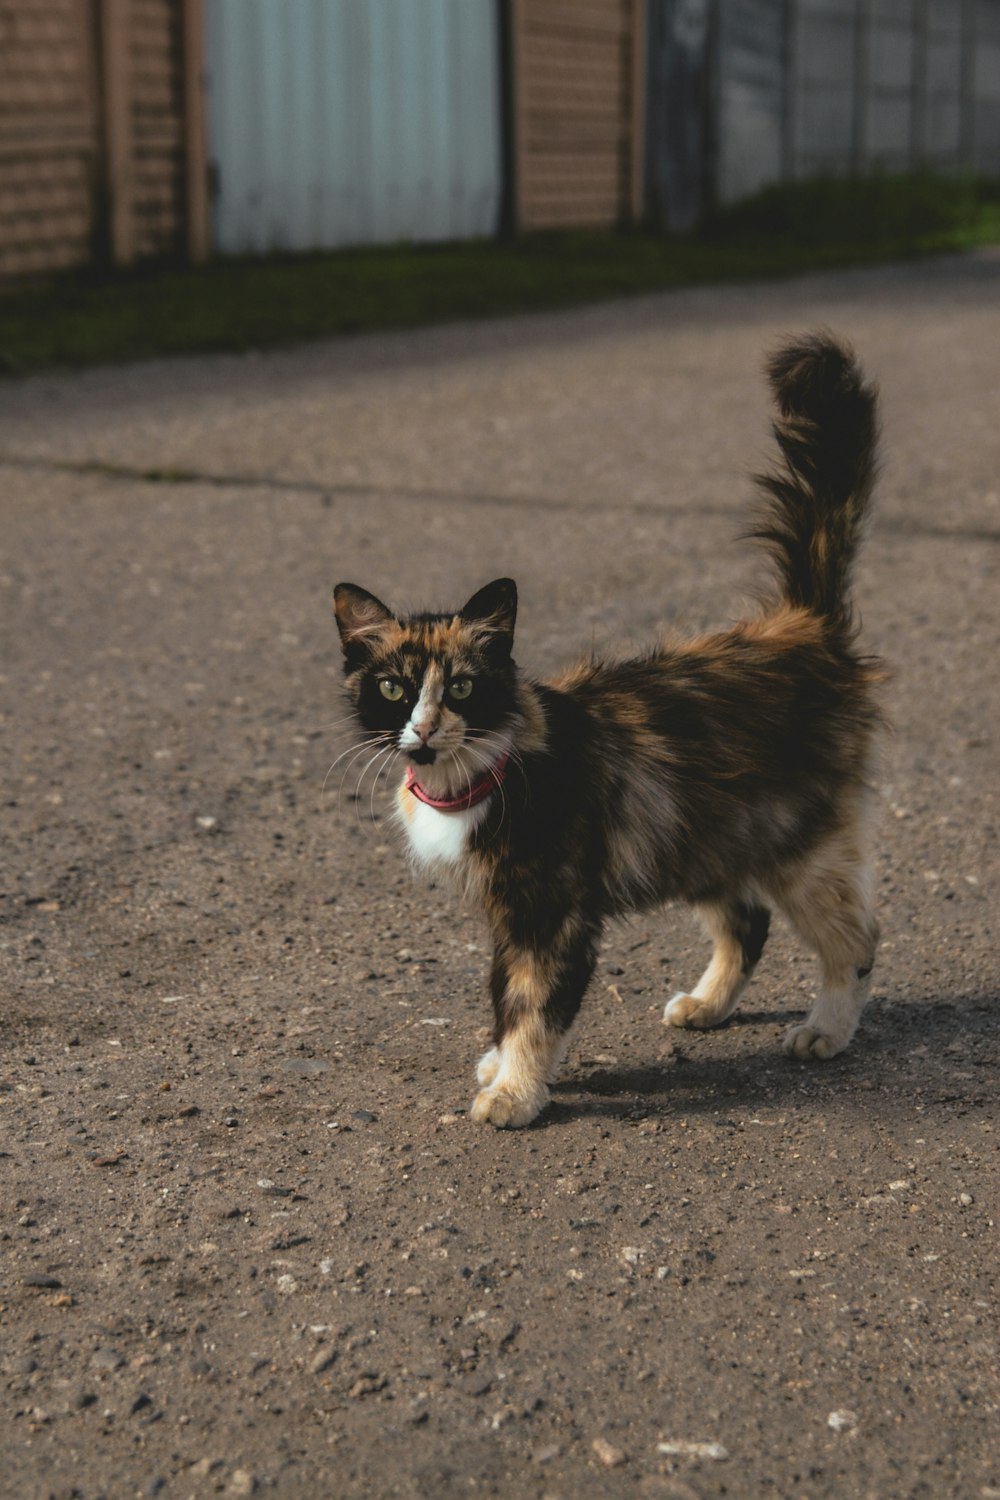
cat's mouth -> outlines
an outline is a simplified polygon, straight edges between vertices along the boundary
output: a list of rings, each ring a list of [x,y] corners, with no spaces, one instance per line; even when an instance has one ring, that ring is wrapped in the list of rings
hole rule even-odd
[[[422,745],[416,748],[407,750],[407,756],[414,763],[420,765],[432,765],[437,758],[438,750],[428,745]]]

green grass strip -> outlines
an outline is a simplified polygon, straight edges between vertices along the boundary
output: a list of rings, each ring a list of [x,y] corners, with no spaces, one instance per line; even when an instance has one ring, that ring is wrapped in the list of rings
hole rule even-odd
[[[889,178],[864,181],[818,181],[770,189],[714,218],[697,237],[672,238],[646,233],[568,233],[527,237],[511,243],[479,242],[432,247],[379,247],[304,256],[221,260],[202,268],[152,267],[101,277],[89,272],[0,292],[0,370],[16,375],[50,367],[217,350],[246,351],[328,336],[565,307],[700,284],[779,277],[820,269],[893,261],[1000,242],[1000,187],[967,179]]]

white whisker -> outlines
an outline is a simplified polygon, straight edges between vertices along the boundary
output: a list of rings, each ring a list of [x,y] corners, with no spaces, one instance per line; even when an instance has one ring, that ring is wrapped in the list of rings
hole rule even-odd
[[[392,747],[388,759],[377,769],[372,786],[370,801],[370,813],[371,821],[375,823],[374,801],[380,778],[391,773],[396,759],[402,753],[398,748]]]
[[[373,749],[377,749],[380,743],[389,736],[380,735],[376,738],[364,741],[360,745],[353,747],[353,751],[344,752],[345,755],[350,754],[350,758],[345,767],[337,791],[338,801],[343,794],[344,785],[352,767],[360,756]],[[341,756],[338,761],[345,757]]]

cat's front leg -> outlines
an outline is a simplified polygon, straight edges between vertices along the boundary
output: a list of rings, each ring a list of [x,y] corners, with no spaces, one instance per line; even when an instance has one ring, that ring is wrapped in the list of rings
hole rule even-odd
[[[596,963],[596,933],[566,925],[553,942],[540,951],[501,940],[496,945],[491,981],[495,1018],[495,1045],[481,1058],[476,1075],[481,1086],[471,1110],[473,1121],[514,1128],[528,1125],[548,1103],[550,1082],[564,1055],[571,1026]]]

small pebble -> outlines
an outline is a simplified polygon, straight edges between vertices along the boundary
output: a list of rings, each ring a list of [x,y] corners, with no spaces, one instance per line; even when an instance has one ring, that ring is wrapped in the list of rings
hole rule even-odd
[[[233,1495],[252,1495],[258,1489],[258,1482],[255,1475],[244,1469],[237,1469],[232,1475],[226,1492]]]
[[[483,1373],[476,1373],[461,1379],[458,1383],[458,1387],[464,1394],[477,1397],[487,1394],[492,1387],[493,1381],[490,1375]]]
[[[846,1409],[839,1409],[830,1413],[827,1420],[827,1426],[836,1431],[850,1430],[857,1426],[858,1418],[853,1411]]]
[[[657,1452],[671,1456],[711,1459],[717,1461],[722,1461],[728,1458],[728,1452],[721,1443],[711,1441],[707,1442],[684,1440],[665,1440],[657,1443]]]
[[[352,1112],[351,1118],[366,1123],[372,1123],[376,1121],[377,1117],[374,1113],[364,1109],[360,1109]]]
[[[23,1279],[23,1286],[34,1288],[56,1290],[62,1288],[62,1282],[54,1276],[40,1273],[31,1273]]]
[[[606,1467],[610,1468],[622,1465],[626,1460],[625,1452],[602,1437],[598,1437],[592,1440],[591,1446],[598,1460]]]
[[[314,1357],[310,1365],[310,1372],[315,1375],[321,1374],[328,1370],[334,1363],[338,1356],[336,1348],[325,1347],[320,1349]]]
[[[963,1206],[967,1207],[973,1205],[975,1201],[973,1195],[967,1192],[964,1192],[959,1195],[959,1203]]]
[[[205,1478],[222,1467],[222,1460],[203,1457],[192,1464],[188,1472],[192,1476],[198,1478]]]
[[[532,1462],[538,1465],[544,1465],[559,1457],[562,1449],[558,1443],[552,1442],[537,1447],[532,1453]]]
[[[96,1370],[113,1371],[122,1367],[125,1361],[117,1350],[110,1348],[101,1348],[96,1351],[91,1358],[91,1366]]]

